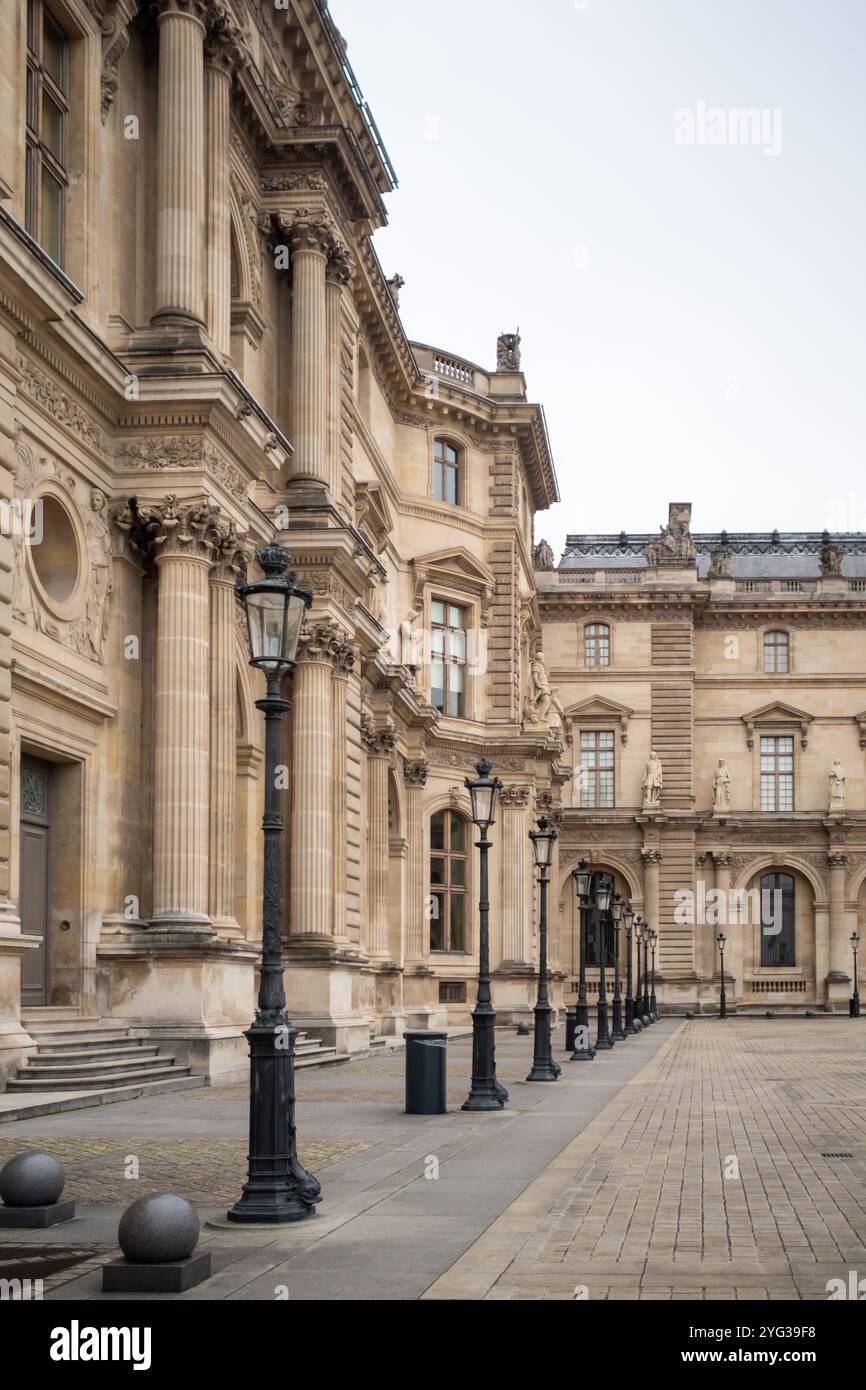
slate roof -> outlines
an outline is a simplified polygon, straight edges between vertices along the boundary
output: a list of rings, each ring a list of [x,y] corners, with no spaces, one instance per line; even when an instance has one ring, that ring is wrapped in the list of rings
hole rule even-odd
[[[697,552],[699,577],[707,577],[712,552],[724,546],[731,554],[730,575],[734,578],[778,578],[817,579],[822,574],[818,555],[827,542],[843,550],[842,576],[853,578],[866,577],[866,532],[830,533],[818,532],[796,533],[723,533],[691,533]],[[569,535],[559,568],[564,570],[647,569],[645,552],[647,544],[659,537],[659,531],[649,534],[587,535]]]

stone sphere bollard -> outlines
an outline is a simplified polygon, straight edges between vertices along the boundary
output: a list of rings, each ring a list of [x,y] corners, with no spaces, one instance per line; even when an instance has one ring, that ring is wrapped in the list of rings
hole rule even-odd
[[[129,1263],[153,1264],[184,1260],[191,1255],[199,1239],[200,1223],[196,1210],[187,1200],[175,1194],[164,1193],[144,1196],[132,1203],[122,1215],[118,1230],[118,1243]]]
[[[524,1021],[520,1021],[517,1025],[516,1031],[518,1036],[528,1036],[530,1032],[530,1028],[528,1023]]]
[[[7,1162],[0,1172],[0,1198],[7,1207],[22,1208],[48,1206],[57,1202],[63,1190],[66,1175],[61,1164],[49,1154],[31,1150],[17,1155]]]

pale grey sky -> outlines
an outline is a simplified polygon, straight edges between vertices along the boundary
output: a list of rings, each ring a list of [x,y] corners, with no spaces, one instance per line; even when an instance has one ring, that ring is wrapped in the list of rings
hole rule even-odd
[[[695,530],[866,530],[866,402],[863,336],[866,319],[864,148],[866,120],[866,0],[462,0],[331,0],[332,14],[349,43],[349,56],[401,181],[388,203],[391,225],[374,239],[386,272],[406,277],[400,305],[409,335],[492,367],[497,334],[520,326],[530,396],[544,403],[563,501],[535,527],[560,552],[566,531],[653,530],[666,519],[668,501],[693,501]],[[742,107],[765,112],[752,144],[724,114]]]

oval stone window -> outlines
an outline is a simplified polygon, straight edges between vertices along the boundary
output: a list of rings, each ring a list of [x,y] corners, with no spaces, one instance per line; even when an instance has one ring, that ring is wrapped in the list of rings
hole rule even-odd
[[[39,499],[42,511],[42,541],[31,546],[31,558],[38,580],[48,597],[58,604],[64,604],[73,596],[79,577],[79,551],[75,530],[67,511],[55,497],[48,495]]]

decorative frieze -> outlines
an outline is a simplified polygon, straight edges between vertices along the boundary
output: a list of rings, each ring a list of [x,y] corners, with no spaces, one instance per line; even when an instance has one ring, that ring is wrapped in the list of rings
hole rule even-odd
[[[20,353],[17,357],[17,366],[21,377],[18,389],[40,406],[52,420],[68,429],[94,450],[102,452],[105,446],[104,434],[96,421],[77,404],[70,395],[27,357]]]
[[[151,472],[177,472],[189,470],[204,470],[225,488],[235,500],[247,502],[248,485],[240,470],[211,443],[201,435],[157,436],[125,443],[115,452],[116,465],[119,471]]]

